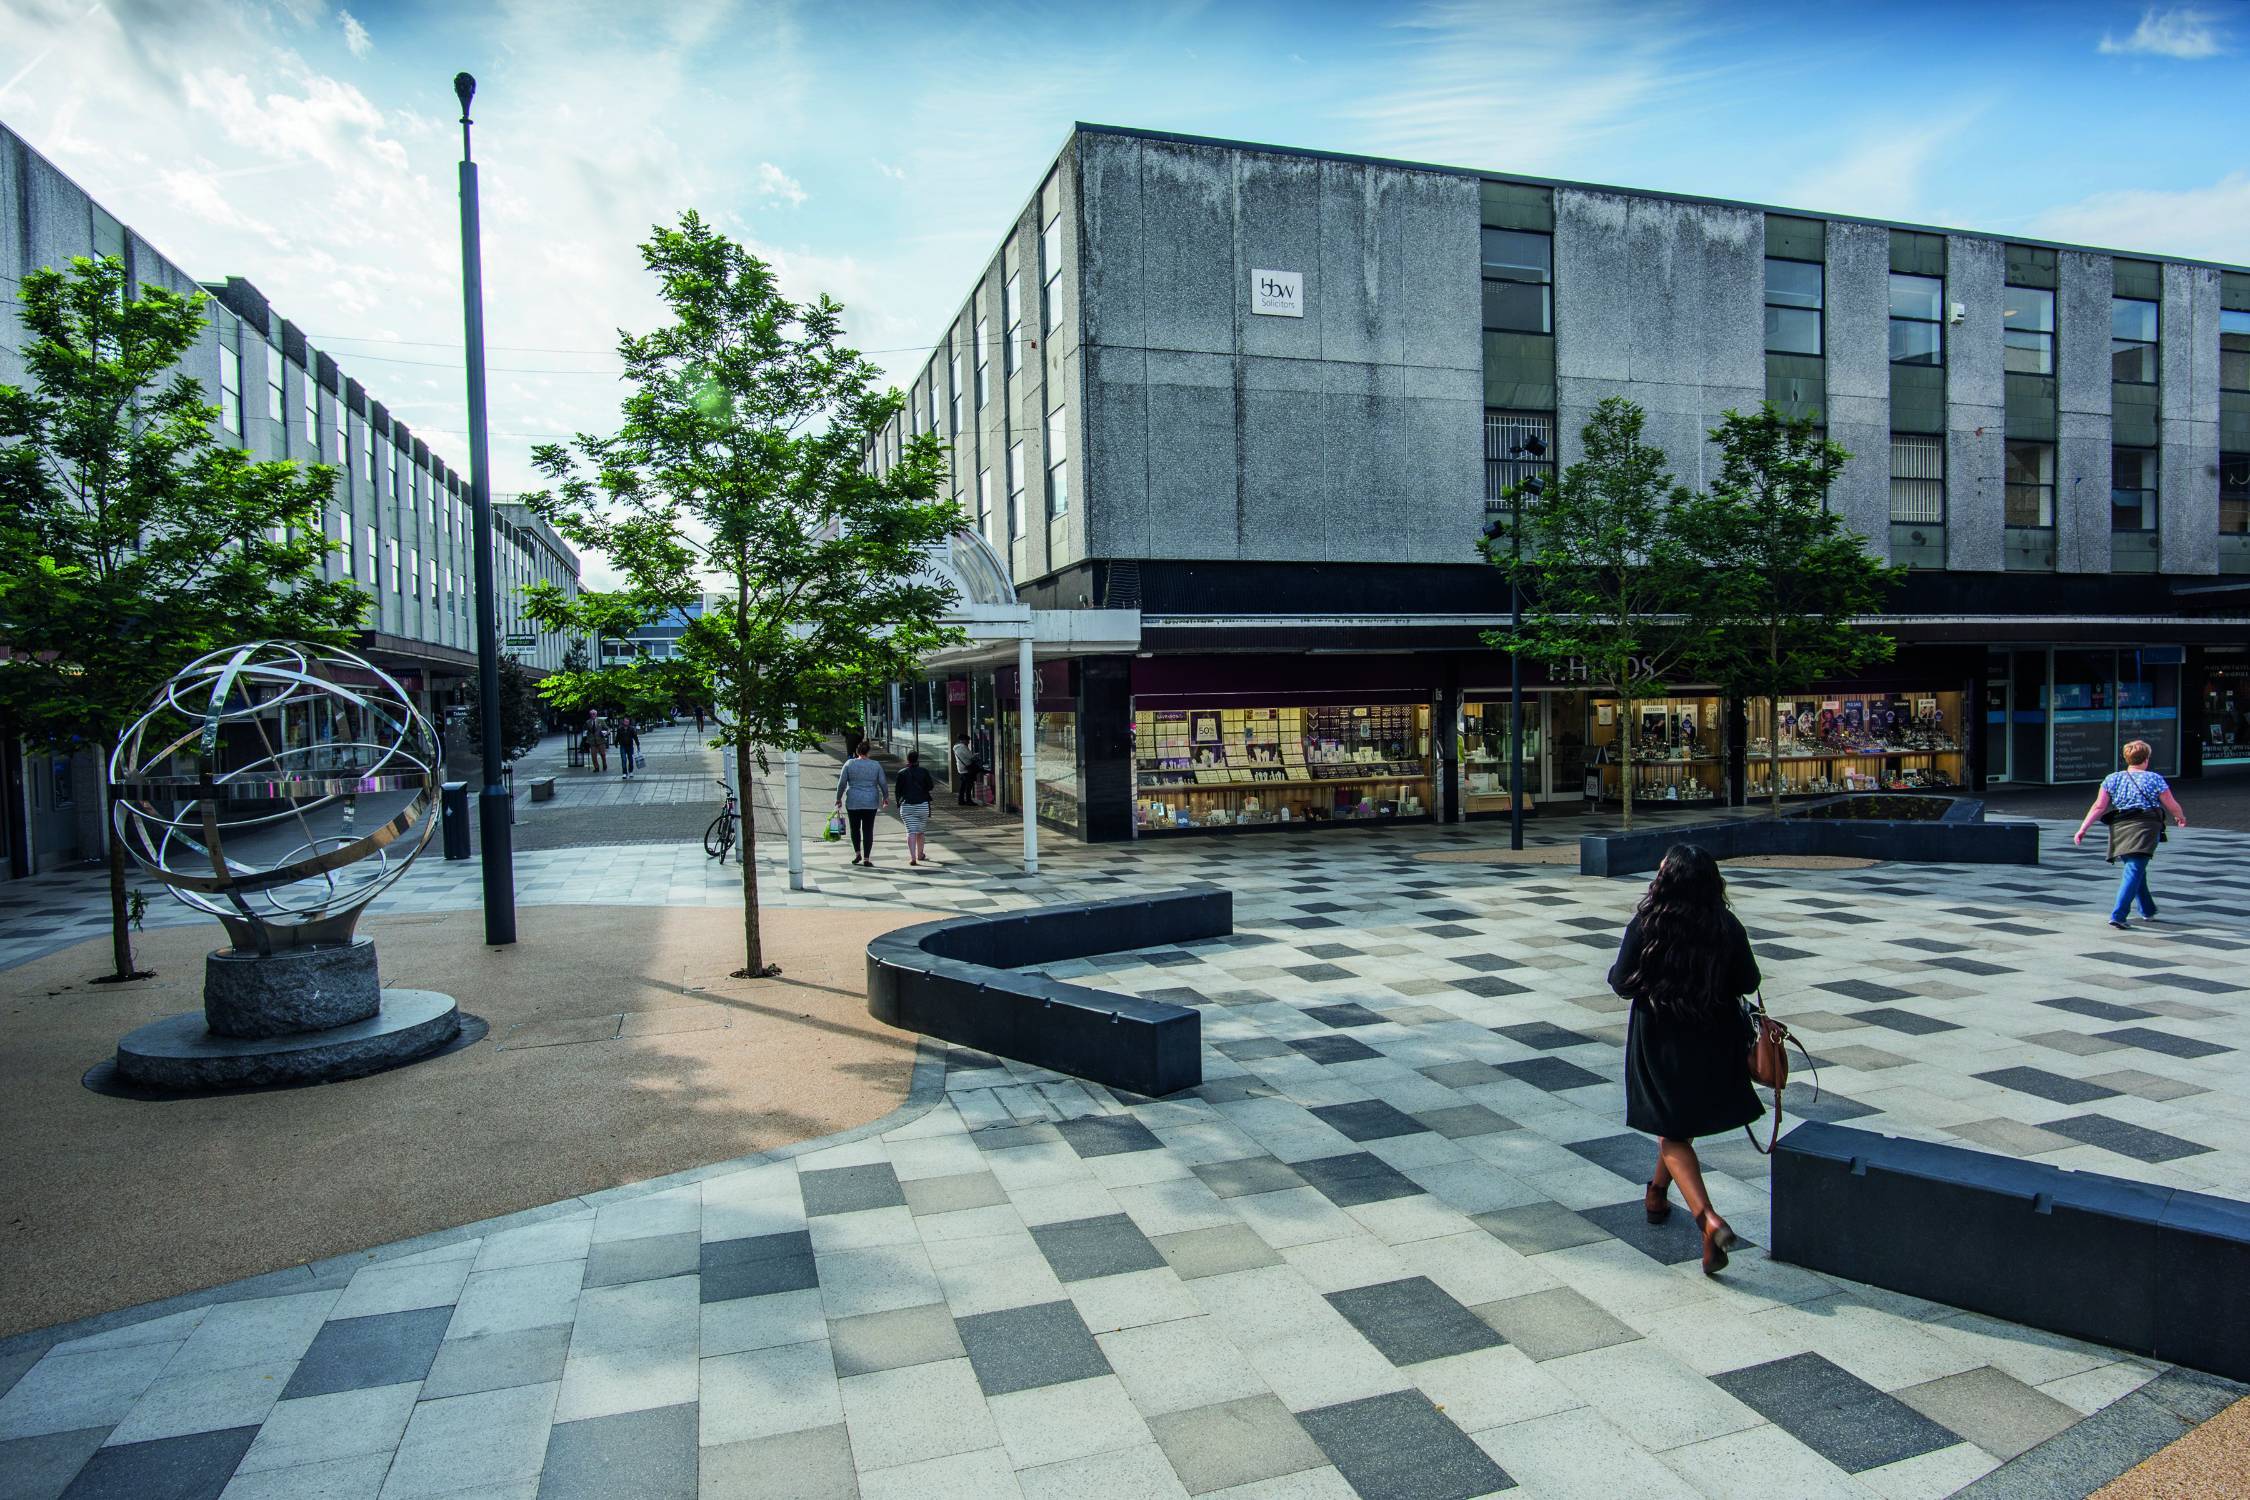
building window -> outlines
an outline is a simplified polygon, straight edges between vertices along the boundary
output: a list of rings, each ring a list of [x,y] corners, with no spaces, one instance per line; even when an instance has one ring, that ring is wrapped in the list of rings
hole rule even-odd
[[[365,541],[365,548],[363,553],[365,582],[371,587],[377,582],[377,531],[372,524],[364,529]]]
[[[2112,298],[2112,380],[2116,383],[2152,385],[2158,383],[2157,344],[2159,333],[2159,306],[2155,301],[2127,298]]]
[[[1894,433],[1891,437],[1891,476],[1890,517],[1893,522],[1923,525],[1940,525],[1946,518],[1944,479],[1944,439],[1939,436]]]
[[[308,369],[301,373],[301,386],[303,401],[304,439],[309,453],[313,461],[319,461],[319,427],[317,385]]]
[[[1889,277],[1890,307],[1890,361],[1894,364],[1934,366],[1943,365],[1943,321],[1944,283],[1941,278],[1894,274]]]
[[[348,480],[349,473],[349,452],[347,444],[347,415],[343,398],[340,393],[335,396],[332,412],[334,428],[334,462]]]
[[[389,589],[395,595],[401,591],[399,552],[399,545],[396,538],[386,538],[384,544],[384,555],[389,578]]]
[[[955,353],[950,356],[949,363],[950,425],[949,436],[958,436],[961,428],[962,386],[962,367],[959,355]]]
[[[353,424],[357,436],[361,478],[364,483],[372,485],[374,481],[373,433],[370,426],[364,418]]]
[[[980,535],[989,538],[991,533],[992,499],[992,477],[990,468],[979,471],[977,486],[977,530]]]
[[[239,437],[244,432],[244,413],[242,401],[242,361],[239,349],[227,343],[223,337],[219,347],[220,393],[220,423],[224,430]]]
[[[1552,237],[1548,234],[1489,228],[1482,229],[1483,327],[1490,330],[1552,335]]]
[[[1021,368],[1023,331],[1020,298],[1020,273],[1010,273],[1005,280],[1003,290],[1003,307],[1005,334],[1005,350],[1004,373],[1012,376]]]
[[[1008,535],[1012,541],[1022,535],[1023,494],[1025,483],[1025,462],[1024,445],[1020,441],[1011,446],[1008,463]]]
[[[1554,419],[1551,414],[1486,410],[1484,419],[1485,507],[1489,514],[1509,511],[1508,490],[1536,475],[1546,484],[1552,484],[1554,463],[1553,440]]]
[[[2219,530],[2223,535],[2250,535],[2250,453],[2227,453],[2221,455],[2219,487]]]
[[[345,578],[356,578],[358,574],[358,565],[355,547],[355,530],[348,515],[340,511],[337,515],[336,539],[341,548],[342,571]]]
[[[1768,352],[1818,356],[1822,354],[1823,267],[1819,263],[1769,258],[1765,262],[1765,347]]]
[[[2007,372],[2049,376],[2054,373],[2055,321],[2054,293],[2049,290],[2008,285],[2004,290],[2004,367]]]
[[[268,343],[264,346],[268,392],[268,418],[275,426],[276,441],[285,447],[287,439],[286,422],[284,414],[283,362],[281,351]]]
[[[1059,325],[1062,315],[1059,285],[1062,268],[1060,218],[1059,211],[1044,227],[1041,237],[1042,305],[1042,331],[1050,332]]]
[[[2044,528],[2053,526],[2055,457],[2053,445],[2047,443],[2007,441],[2005,447],[2004,523],[2010,527]]]
[[[410,473],[410,466],[400,464],[401,450],[395,442],[385,443],[385,457],[391,492],[394,500],[405,501],[407,497],[406,479],[402,470]]]
[[[2157,500],[2158,459],[2155,449],[2112,447],[2112,532],[2147,532],[2156,530],[2158,525]]]
[[[1051,521],[1066,514],[1068,509],[1067,453],[1064,428],[1064,408],[1058,407],[1047,415],[1045,445],[1047,461],[1047,517]]]
[[[941,396],[937,367],[934,362],[928,373],[928,416],[929,430],[933,435],[941,432]]]
[[[2220,314],[2220,386],[2223,390],[2250,391],[2250,311],[2222,310]]]
[[[980,317],[975,321],[975,398],[979,410],[987,404],[989,393],[988,365],[990,344],[989,337],[989,324],[987,319]]]
[[[430,603],[435,606],[439,600],[439,564],[433,556],[427,563],[427,579]]]

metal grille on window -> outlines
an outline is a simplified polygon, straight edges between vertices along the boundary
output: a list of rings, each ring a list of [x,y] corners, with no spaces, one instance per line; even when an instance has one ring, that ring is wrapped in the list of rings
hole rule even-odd
[[[1891,440],[1891,486],[1890,517],[1893,522],[1936,525],[1945,521],[1944,441],[1936,436],[1893,434]]]
[[[1505,513],[1509,507],[1507,497],[1509,489],[1536,474],[1544,480],[1551,480],[1553,469],[1554,418],[1551,414],[1496,411],[1485,412],[1485,506],[1488,513]],[[1534,457],[1523,450],[1535,445],[1542,450],[1544,457]]]

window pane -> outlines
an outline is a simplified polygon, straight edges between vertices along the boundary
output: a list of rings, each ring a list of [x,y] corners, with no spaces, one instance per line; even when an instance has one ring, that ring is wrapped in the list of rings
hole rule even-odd
[[[2223,389],[2235,391],[2250,390],[2250,347],[2242,348],[2227,347],[2223,339],[2220,357],[2220,384]]]
[[[1941,365],[1941,336],[1939,324],[1930,322],[1893,320],[1890,324],[1890,358],[1892,363],[1931,366]]]
[[[2154,342],[2158,337],[2158,305],[2154,302],[2135,299],[2113,298],[2112,316],[2113,338]]]
[[[1484,283],[1484,327],[1488,329],[1551,334],[1550,289],[1543,285],[1487,279]]]
[[[2010,442],[2005,445],[2005,478],[2008,485],[2052,485],[2054,470],[2053,448],[2047,444]]]
[[[1483,264],[1486,274],[1522,281],[1545,282],[1551,279],[1551,237],[1544,234],[1487,228],[1482,230]]]
[[[1934,322],[1942,318],[1943,281],[1935,278],[1894,274],[1889,277],[1891,315],[1895,317],[1913,318]]]
[[[1766,263],[1766,302],[1775,305],[1819,309],[1822,305],[1822,267],[1815,263],[1769,259]]]
[[[1905,523],[1938,524],[1945,519],[1943,474],[1944,440],[1936,436],[1895,434],[1891,438],[1891,520]]]
[[[2157,379],[2155,346],[2147,344],[2113,341],[2112,378],[2116,383],[2155,384]]]
[[[1821,354],[1819,313],[1792,308],[1768,307],[1765,311],[1766,334],[1765,345],[1767,351],[1813,355]]]
[[[2250,338],[2250,311],[2236,310],[2222,310],[2220,324],[2223,344],[2227,342],[2226,335],[2242,335]]]
[[[2004,369],[2011,372],[2044,375],[2053,373],[2052,334],[2037,332],[2019,332],[2011,329],[2005,333]]]
[[[2118,447],[2112,449],[2113,487],[2123,489],[2155,489],[2156,455],[2150,450]]]
[[[2004,524],[2013,527],[2046,527],[2052,525],[2052,488],[2010,484],[2005,487]]]
[[[2009,330],[2037,330],[2051,333],[2054,329],[2054,293],[2049,290],[2007,286],[2004,290],[2003,324]]]
[[[1061,270],[1061,246],[1060,221],[1059,215],[1046,224],[1041,236],[1041,265],[1044,279],[1050,279]]]

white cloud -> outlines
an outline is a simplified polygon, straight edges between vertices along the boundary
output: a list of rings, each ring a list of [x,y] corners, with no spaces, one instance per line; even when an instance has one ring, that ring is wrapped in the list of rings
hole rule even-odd
[[[2105,31],[2097,49],[2104,54],[2144,54],[2183,60],[2199,60],[2216,56],[2226,51],[2216,14],[2192,8],[2158,9],[2145,9],[2135,30],[2122,40]]]
[[[871,158],[872,164],[880,175],[891,180],[905,181],[908,173],[902,168],[877,158]]]
[[[2098,193],[2037,215],[2026,228],[2035,237],[2109,248],[2239,262],[2250,239],[2250,172],[2234,172],[2206,187],[2177,190],[2123,190]]]
[[[372,49],[373,44],[367,27],[349,12],[340,10],[339,17],[346,45],[354,57],[365,58]]]
[[[778,198],[793,206],[802,205],[807,196],[801,185],[772,162],[760,162],[757,167],[756,178],[757,191],[761,197]]]
[[[1952,145],[1974,120],[1979,111],[1973,107],[1952,116],[1915,124],[1886,124],[1867,129],[1836,159],[1797,178],[1779,195],[1780,201],[1813,209],[1844,210],[1854,214],[1910,218],[1922,210],[1926,182],[1943,149]]]

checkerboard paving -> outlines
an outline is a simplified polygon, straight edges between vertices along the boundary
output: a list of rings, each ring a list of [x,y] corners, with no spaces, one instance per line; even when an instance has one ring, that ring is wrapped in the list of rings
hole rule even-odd
[[[1235,892],[1237,932],[1224,939],[1048,966],[1049,973],[1202,1010],[1205,1084],[1156,1101],[934,1044],[927,1089],[879,1129],[687,1182],[615,1191],[62,1340],[0,1343],[0,1493],[33,1495],[642,1496],[816,1495],[1647,1496],[1936,1496],[2009,1471],[2117,1412],[2166,1410],[2239,1392],[2069,1340],[1767,1260],[1764,1159],[1739,1138],[1706,1143],[1712,1195],[1749,1242],[1722,1279],[1702,1278],[1685,1213],[1650,1227],[1638,1201],[1653,1152],[1619,1123],[1624,1009],[1601,980],[1639,883],[1586,881],[1553,867],[1434,864],[1421,856],[1489,841],[1488,831],[1430,829],[1055,849],[1036,880],[965,848],[932,872],[823,870],[811,899],[982,909],[1219,880]],[[1734,899],[1767,969],[1766,997],[1820,1059],[1821,1096],[1792,1087],[1792,1112],[2242,1197],[2247,1190],[2243,861],[2250,838],[2198,829],[2169,845],[2156,874],[2164,921],[2120,935],[2102,924],[2109,870],[2048,828],[2047,866],[1734,872]],[[539,855],[529,885],[600,884],[602,899],[726,901],[728,884],[696,878],[700,852],[653,848]],[[473,904],[474,866],[438,867],[393,910]]]

